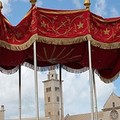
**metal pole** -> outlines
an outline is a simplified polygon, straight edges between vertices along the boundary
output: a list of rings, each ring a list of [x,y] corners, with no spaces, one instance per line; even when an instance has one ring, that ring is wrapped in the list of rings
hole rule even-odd
[[[93,92],[93,74],[92,65],[91,52],[91,44],[89,39],[88,41],[88,46],[89,60],[89,77],[90,87],[90,91],[91,105],[91,120],[94,120],[94,105]]]
[[[19,65],[19,120],[21,120],[21,65]]]
[[[60,95],[59,108],[59,120],[62,120],[63,115],[62,117],[63,110],[62,107],[62,68],[61,70],[62,67],[60,63],[59,70],[59,74],[60,86]]]
[[[98,120],[98,114],[97,101],[97,96],[96,89],[95,76],[94,69],[93,71],[93,86],[94,96],[95,108],[95,120]]]
[[[35,100],[36,114],[36,120],[39,120],[39,108],[38,95],[38,84],[37,71],[37,62],[36,49],[36,40],[33,45],[34,49],[33,51],[34,53],[34,73],[35,87]]]

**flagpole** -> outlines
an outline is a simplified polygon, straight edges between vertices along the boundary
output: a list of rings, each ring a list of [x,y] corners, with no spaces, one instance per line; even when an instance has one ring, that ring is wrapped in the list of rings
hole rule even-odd
[[[94,95],[95,107],[95,120],[98,120],[98,114],[97,101],[97,97],[96,88],[95,77],[95,73],[93,69],[93,87]]]
[[[39,106],[38,93],[38,84],[37,71],[37,62],[36,49],[36,40],[33,45],[34,49],[33,53],[34,51],[34,73],[35,87],[35,99],[36,113],[36,120],[39,120]]]
[[[90,87],[90,91],[91,105],[91,120],[94,120],[94,100],[93,97],[94,99],[93,90],[93,73],[92,66],[91,53],[91,44],[89,39],[88,41],[88,46],[89,60],[89,77]]]
[[[21,120],[21,65],[19,65],[19,120]]]
[[[62,67],[60,63],[59,68],[59,75],[60,85],[59,83],[60,89],[60,95],[59,108],[59,120],[62,120],[63,115],[62,117],[63,110],[62,107]]]

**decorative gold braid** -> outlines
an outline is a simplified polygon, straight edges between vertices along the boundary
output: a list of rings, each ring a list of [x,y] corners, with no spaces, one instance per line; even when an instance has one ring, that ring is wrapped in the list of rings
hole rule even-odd
[[[56,10],[48,9],[50,10],[42,9],[40,7],[39,11],[43,13],[54,14],[71,14],[75,13],[89,11],[85,9],[71,10]]]

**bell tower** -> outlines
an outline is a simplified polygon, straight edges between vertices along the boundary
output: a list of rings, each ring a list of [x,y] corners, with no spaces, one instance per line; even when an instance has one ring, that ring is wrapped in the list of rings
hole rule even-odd
[[[45,117],[50,117],[51,119],[52,120],[59,120],[60,116],[60,111],[59,113],[60,107],[60,81],[58,79],[58,75],[55,70],[51,70],[50,72],[49,70],[48,76],[48,80],[43,81],[44,85],[44,93],[45,109]],[[64,114],[63,116],[63,112],[62,114],[61,112],[62,115],[61,115],[63,119]],[[62,108],[61,108],[62,110],[64,109]],[[63,107],[63,102],[62,105]]]

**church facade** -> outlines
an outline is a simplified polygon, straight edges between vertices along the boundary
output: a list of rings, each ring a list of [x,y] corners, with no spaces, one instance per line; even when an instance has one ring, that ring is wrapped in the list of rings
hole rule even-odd
[[[60,99],[61,92],[60,94],[60,81],[58,80],[58,76],[55,70],[51,70],[53,71],[49,71],[48,75],[48,79],[44,81],[43,80],[44,88],[44,93],[45,109],[45,116],[44,118],[40,118],[40,120],[72,120],[91,120],[91,113],[80,114],[74,115],[69,115],[64,116],[63,103],[59,100],[61,100],[64,98]],[[120,120],[120,97],[119,97],[114,93],[112,93],[109,97],[108,99],[104,105],[102,110],[98,112],[98,120]],[[2,105],[0,112],[0,120],[4,120],[4,109]],[[37,120],[34,118],[22,118],[22,120]],[[9,119],[12,120],[19,120],[17,119]],[[61,106],[60,102],[61,103],[63,104]]]
[[[98,112],[98,120],[120,120],[120,97],[119,97],[114,93],[112,93],[108,99],[103,107],[103,109],[102,110]],[[91,114],[89,113],[85,114],[73,115],[72,116],[68,115],[67,116],[65,120],[92,120],[90,118]]]

